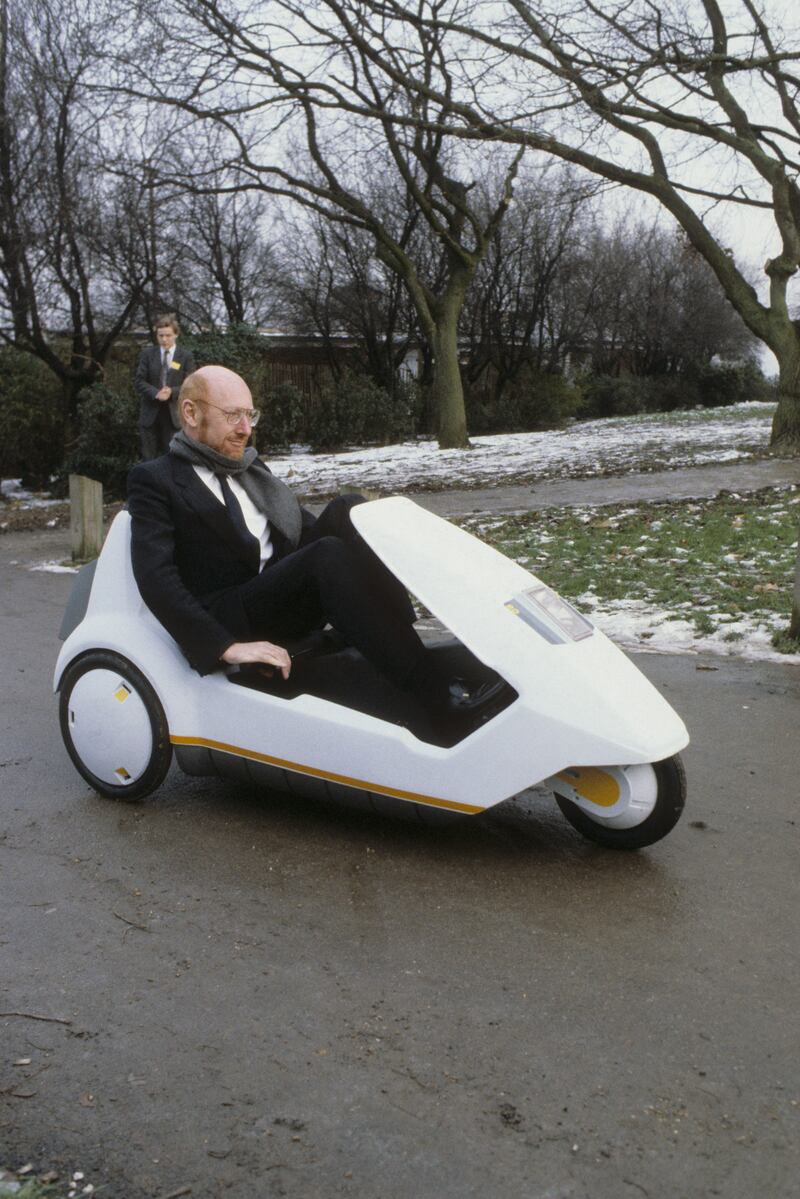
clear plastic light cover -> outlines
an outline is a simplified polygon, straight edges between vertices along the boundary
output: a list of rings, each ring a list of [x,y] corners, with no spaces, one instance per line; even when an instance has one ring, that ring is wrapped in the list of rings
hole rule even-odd
[[[596,627],[568,602],[545,584],[538,582],[533,586],[519,592],[506,602],[506,608],[532,627],[549,642],[554,644],[581,640],[592,635]]]

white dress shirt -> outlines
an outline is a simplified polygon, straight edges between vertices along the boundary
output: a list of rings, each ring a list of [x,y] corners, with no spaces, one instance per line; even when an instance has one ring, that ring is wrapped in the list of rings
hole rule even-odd
[[[234,475],[227,475],[232,492],[240,504],[247,529],[260,541],[260,569],[271,558],[274,552],[269,522],[265,515],[258,510]],[[224,500],[220,483],[213,471],[208,467],[192,464],[197,475],[224,507]]]

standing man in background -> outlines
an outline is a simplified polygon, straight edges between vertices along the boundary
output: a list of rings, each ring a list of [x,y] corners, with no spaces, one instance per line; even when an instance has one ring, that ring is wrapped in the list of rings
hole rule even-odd
[[[177,348],[179,326],[174,316],[166,315],[158,318],[155,329],[158,344],[148,346],[141,352],[135,373],[134,386],[140,400],[140,415],[139,420],[142,459],[147,461],[167,452],[171,438],[180,425],[178,409],[178,394],[184,379],[196,369],[191,351]]]

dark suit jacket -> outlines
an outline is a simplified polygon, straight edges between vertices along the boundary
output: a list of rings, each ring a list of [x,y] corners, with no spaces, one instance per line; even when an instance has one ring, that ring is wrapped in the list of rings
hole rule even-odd
[[[156,399],[156,395],[160,388],[160,381],[162,354],[161,346],[149,345],[142,350],[137,365],[134,378],[134,387],[140,399],[140,411],[139,422],[141,427],[149,427],[155,422],[157,414],[162,402]],[[195,370],[195,364],[191,352],[176,343],[173,352],[173,362],[167,375],[166,384],[171,388],[170,411],[174,428],[180,428],[177,405],[179,390],[185,378]]]
[[[235,641],[254,638],[238,589],[259,573],[259,557],[252,538],[245,542],[225,507],[199,478],[190,463],[170,453],[135,466],[128,476],[128,506],[132,520],[132,568],[144,602],[178,643],[192,666],[203,675],[219,667],[220,655]],[[271,533],[276,559],[281,557],[292,548],[272,524]],[[315,517],[303,509],[303,530],[313,527]]]

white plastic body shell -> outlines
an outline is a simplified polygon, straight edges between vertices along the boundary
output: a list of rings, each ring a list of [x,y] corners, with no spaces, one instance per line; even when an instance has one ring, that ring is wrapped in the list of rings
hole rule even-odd
[[[503,676],[520,695],[513,704],[451,749],[420,742],[409,730],[308,694],[289,700],[233,684],[220,672],[201,678],[189,665],[177,645],[143,603],[130,568],[130,516],[123,512],[115,519],[97,565],[85,617],[65,641],[55,667],[55,689],[69,664],[89,650],[108,649],[124,656],[146,676],[162,702],[173,745],[205,747],[290,771],[293,777],[325,781],[329,791],[341,786],[465,813],[478,813],[573,766],[625,766],[662,760],[680,751],[689,740],[683,721],[629,659],[595,627],[581,639],[549,640],[505,605],[538,582],[529,572],[476,538],[404,498],[387,498],[358,506],[351,515],[359,531],[397,576],[480,660]]]

